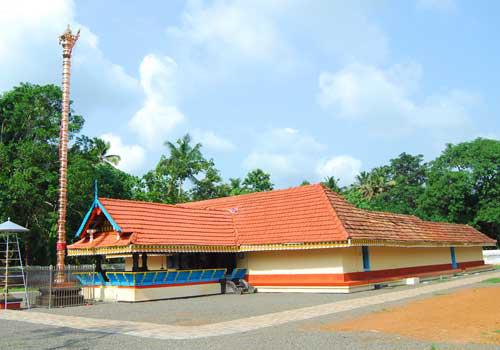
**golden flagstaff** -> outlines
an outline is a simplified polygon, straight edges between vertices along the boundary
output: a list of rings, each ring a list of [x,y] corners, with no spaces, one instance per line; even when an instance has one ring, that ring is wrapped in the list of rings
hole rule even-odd
[[[61,125],[60,135],[59,158],[60,165],[59,182],[59,197],[58,220],[58,239],[56,247],[57,251],[57,269],[59,273],[57,277],[57,282],[64,282],[64,272],[66,248],[66,224],[67,202],[67,187],[68,139],[68,132],[70,100],[70,75],[72,49],[79,37],[80,31],[75,34],[72,33],[69,24],[67,29],[59,38],[59,42],[63,49],[63,63],[62,86],[62,102]]]

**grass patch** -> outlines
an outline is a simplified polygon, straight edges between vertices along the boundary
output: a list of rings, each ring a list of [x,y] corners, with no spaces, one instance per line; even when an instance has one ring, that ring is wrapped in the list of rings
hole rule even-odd
[[[442,296],[451,294],[448,292],[434,292],[433,295],[438,296]]]
[[[433,344],[433,346],[432,344],[430,350],[438,350],[438,347],[437,346]]]
[[[497,284],[500,283],[500,278],[492,278],[484,280],[483,279],[482,283]]]
[[[25,291],[24,287],[10,287],[12,288],[8,288],[8,290],[10,293],[13,292],[23,292]],[[35,288],[27,288],[27,291],[36,291],[39,289]]]
[[[494,332],[500,334],[500,330],[497,330]]]

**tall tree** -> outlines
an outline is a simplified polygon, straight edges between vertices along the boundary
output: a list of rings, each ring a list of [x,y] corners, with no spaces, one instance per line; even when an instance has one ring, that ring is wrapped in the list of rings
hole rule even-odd
[[[191,190],[191,199],[195,201],[200,200],[216,198],[222,197],[229,196],[231,191],[231,186],[224,183],[219,171],[215,167],[213,160],[210,160],[208,163],[206,168],[203,173],[204,175],[202,179],[196,180],[195,184]]]
[[[418,201],[424,190],[427,177],[427,165],[423,161],[423,155],[418,155],[414,156],[406,153],[402,153],[396,158],[390,160],[390,164],[384,167],[386,172],[384,181],[388,184],[381,194],[373,198],[373,202],[375,206],[384,210],[394,212],[406,214],[416,214],[418,205]]]
[[[103,164],[118,165],[121,159],[122,158],[118,155],[113,154],[109,154],[110,147],[111,147],[109,142],[103,140],[98,138],[94,138],[94,148],[100,163]]]
[[[50,237],[55,243],[57,216],[58,160],[59,126],[62,94],[60,88],[53,85],[42,86],[27,84],[23,84],[3,94],[0,99],[0,216],[9,217],[32,230],[25,237],[25,241],[30,241],[29,256],[32,262],[47,263],[49,257],[55,257],[48,243]],[[79,131],[83,124],[83,118],[70,112],[69,119],[69,137],[73,138],[74,134]]]
[[[394,185],[394,181],[389,178],[388,166],[374,168],[371,172],[361,172],[356,178],[356,186],[360,192],[366,199],[371,200],[376,196],[381,194],[389,190]]]
[[[243,184],[241,179],[239,178],[231,178],[229,179],[229,183],[228,185],[230,189],[230,194],[231,196],[244,194],[249,193],[249,191]]]
[[[338,184],[339,179],[336,179],[336,178],[332,176],[328,176],[321,182],[323,185],[327,187],[331,190],[338,193],[341,193],[341,189],[339,185]]]
[[[419,214],[428,219],[471,224],[479,228],[484,232],[500,240],[500,210],[498,210],[500,201],[500,141],[479,138],[473,141],[461,143],[456,145],[448,144],[443,153],[430,164],[429,177],[424,192],[419,201]]]
[[[61,89],[53,85],[42,86],[29,84],[22,84],[0,96],[0,220],[9,217],[30,229],[29,233],[22,238],[29,264],[46,264],[53,263],[55,259],[55,243],[57,236],[58,162],[59,126],[61,108]],[[108,165],[100,165],[93,140],[87,137],[81,136],[75,139],[84,122],[83,118],[70,111],[69,118],[69,139],[73,141],[69,150],[68,175],[69,179],[68,194],[68,218],[67,222],[68,242],[80,223],[92,199],[92,181],[98,177],[102,195],[120,198],[130,197],[134,191],[134,178]]]
[[[248,173],[242,183],[245,188],[250,192],[257,192],[268,191],[273,190],[274,186],[270,178],[270,174],[267,173],[260,169],[254,169]]]
[[[168,157],[163,157],[160,162],[160,166],[164,166],[176,184],[177,185],[178,197],[181,198],[184,182],[188,179],[195,183],[197,178],[195,176],[207,168],[208,164],[207,160],[203,156],[200,149],[203,146],[199,143],[192,145],[192,140],[189,134],[187,134],[173,143],[169,141],[165,142],[165,145],[168,149],[170,153]]]

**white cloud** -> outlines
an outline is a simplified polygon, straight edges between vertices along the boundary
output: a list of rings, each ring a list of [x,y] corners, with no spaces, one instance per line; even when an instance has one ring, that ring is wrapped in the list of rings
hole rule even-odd
[[[315,170],[322,180],[326,177],[332,176],[337,179],[339,179],[339,184],[342,186],[350,185],[354,182],[356,175],[358,175],[361,169],[362,163],[361,161],[357,159],[347,155],[339,155],[341,156],[336,156],[329,159],[319,161]]]
[[[442,12],[447,13],[453,12],[457,10],[457,5],[455,0],[417,0],[416,3],[417,8],[421,10],[426,10]]]
[[[229,1],[225,0],[216,0],[211,2],[193,1],[188,2],[179,25],[166,28],[168,44],[188,81],[209,81],[233,78],[235,70],[242,76],[249,74],[250,70],[264,67],[276,73],[291,72],[295,74],[302,69],[309,69],[316,64],[314,52],[327,56],[331,61],[348,62],[355,60],[374,62],[384,62],[389,53],[386,35],[369,17],[371,4],[354,1],[322,1],[308,2],[300,0],[255,0],[250,2],[242,0]]]
[[[208,148],[208,149],[220,152],[228,152],[233,151],[236,147],[231,141],[221,137],[217,135],[212,131],[208,130],[195,129],[191,132],[195,142],[202,144],[204,148]]]
[[[288,185],[297,185],[304,179],[314,182],[322,181],[326,176],[333,176],[340,179],[340,185],[347,185],[352,183],[359,172],[362,164],[360,160],[348,155],[335,156],[327,159],[323,156],[327,147],[310,136],[296,129],[290,128],[274,128],[260,134],[253,149],[243,161],[243,167],[247,170],[259,168],[272,174],[272,178],[279,186]]]
[[[81,36],[74,49],[72,83],[72,98],[75,102],[74,108],[85,116],[90,123],[99,122],[102,116],[110,112],[117,114],[124,112],[126,108],[138,100],[140,89],[137,81],[125,72],[122,67],[109,61],[100,50],[98,37],[88,28],[76,22],[74,5],[72,1],[55,0],[51,1],[16,1],[0,1],[0,77],[0,91],[7,90],[20,83],[27,81],[40,84],[54,83],[60,86],[61,72],[61,49],[58,43],[58,38],[70,22],[73,29],[81,28]]]
[[[254,147],[243,161],[243,167],[248,170],[256,168],[260,168],[271,173],[278,183],[299,183],[305,178],[312,179],[317,177],[314,173],[315,161],[319,156],[320,152],[324,150],[325,146],[317,141],[312,137],[299,131],[300,130],[289,128],[273,128],[262,133],[256,138],[256,143]]]
[[[202,55],[210,59],[224,60],[244,57],[257,60],[268,61],[276,58],[283,59],[283,56],[289,49],[276,24],[275,18],[286,5],[283,1],[255,1],[251,3],[244,1],[215,1],[209,4],[191,0],[183,13],[181,25],[177,27],[171,27],[167,28],[167,34],[186,50],[201,51]]]
[[[177,125],[183,122],[185,118],[181,111],[179,111],[176,105],[177,100],[176,95],[176,76],[177,66],[174,60],[168,57],[161,57],[152,54],[145,56],[140,66],[140,82],[145,95],[144,105],[138,110],[129,122],[129,126],[141,139],[149,148],[154,148],[162,144]]]
[[[434,134],[462,129],[468,126],[471,120],[469,109],[479,101],[478,96],[472,93],[456,89],[447,90],[439,94],[431,95],[418,98],[418,89],[422,74],[422,68],[413,62],[412,64],[394,66],[386,70],[370,65],[352,64],[334,73],[322,72],[319,77],[319,84],[320,92],[318,98],[321,105],[326,109],[332,110],[335,116],[348,120],[357,120],[366,124],[373,130],[384,133],[407,133],[422,129]]]
[[[137,145],[125,145],[120,137],[111,133],[105,133],[99,137],[110,144],[109,154],[119,155],[121,159],[117,167],[126,172],[137,173],[141,171],[144,164],[145,158],[145,150],[141,146]]]

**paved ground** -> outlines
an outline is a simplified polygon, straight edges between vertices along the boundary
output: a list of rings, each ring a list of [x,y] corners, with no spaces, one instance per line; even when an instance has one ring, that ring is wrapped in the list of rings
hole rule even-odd
[[[347,295],[262,294],[241,296],[226,296],[135,304],[109,304],[87,307],[58,309],[43,313],[38,310],[27,312],[1,312],[0,318],[11,318],[7,321],[0,321],[0,349],[14,349],[97,348],[102,349],[131,348],[191,348],[226,349],[231,347],[260,349],[265,348],[287,348],[396,349],[430,349],[433,343],[416,341],[396,336],[370,332],[337,332],[325,331],[322,325],[386,307],[413,298],[418,298],[452,288],[457,288],[473,284],[488,277],[500,275],[496,272],[413,288],[400,288]],[[437,343],[437,349],[498,349],[494,346],[478,345],[459,346]],[[52,327],[47,324],[80,328],[87,330]],[[100,333],[92,330],[105,330],[112,333]],[[30,322],[18,322],[21,316]]]

